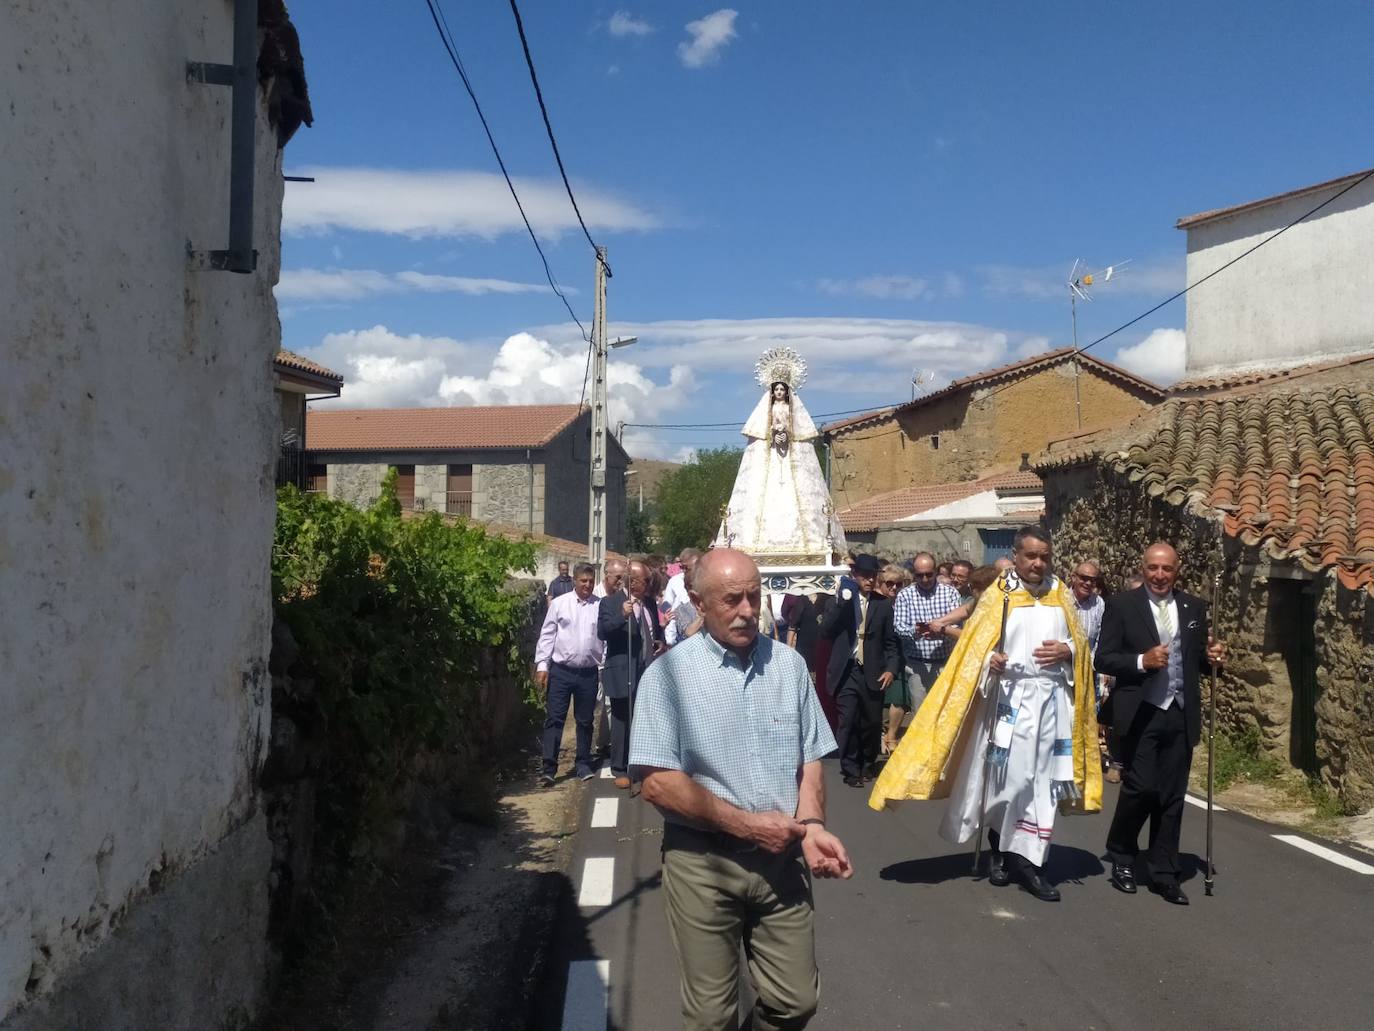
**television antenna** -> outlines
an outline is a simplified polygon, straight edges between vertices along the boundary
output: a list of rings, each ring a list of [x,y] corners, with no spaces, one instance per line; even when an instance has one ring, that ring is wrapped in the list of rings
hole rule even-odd
[[[911,381],[911,400],[914,401],[917,395],[919,388],[933,380],[935,373],[931,370],[918,368],[913,370]]]
[[[1089,303],[1093,298],[1090,291],[1096,287],[1104,286],[1116,276],[1120,275],[1131,259],[1127,259],[1097,271],[1090,270],[1082,259],[1075,259],[1067,284],[1070,293],[1075,394],[1078,429],[1083,427],[1080,383],[1079,379],[1080,365],[1078,357],[1079,348],[1077,328],[1076,305],[1079,299]]]

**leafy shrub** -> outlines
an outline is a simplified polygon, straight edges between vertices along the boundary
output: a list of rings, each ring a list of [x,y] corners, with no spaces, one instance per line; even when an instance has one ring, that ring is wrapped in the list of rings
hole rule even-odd
[[[1273,781],[1283,769],[1282,764],[1262,752],[1259,729],[1251,726],[1238,735],[1218,734],[1216,739],[1215,754],[1216,759],[1215,780],[1216,791],[1223,790],[1239,781],[1258,782]]]
[[[287,486],[279,491],[271,579],[279,617],[286,621],[300,649],[300,663],[315,686],[300,715],[325,746],[318,814],[326,848],[358,851],[391,815],[397,793],[427,757],[481,748],[473,738],[482,722],[477,712],[482,654],[503,656],[512,673],[523,678],[518,645],[527,610],[525,599],[504,589],[510,570],[534,571],[535,546],[490,535],[474,524],[445,522],[436,512],[414,520],[402,520],[391,469],[380,499],[368,510]]]

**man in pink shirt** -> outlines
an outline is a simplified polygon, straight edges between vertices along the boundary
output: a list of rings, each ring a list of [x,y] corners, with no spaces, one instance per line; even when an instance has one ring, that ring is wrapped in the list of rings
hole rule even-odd
[[[543,767],[541,785],[553,786],[562,734],[570,703],[573,707],[576,730],[575,776],[584,780],[592,778],[591,749],[592,728],[597,697],[598,667],[604,659],[605,644],[597,634],[599,603],[593,595],[596,571],[591,564],[579,563],[574,570],[574,590],[552,600],[549,604],[536,649],[536,681],[546,695],[547,714],[543,731]]]

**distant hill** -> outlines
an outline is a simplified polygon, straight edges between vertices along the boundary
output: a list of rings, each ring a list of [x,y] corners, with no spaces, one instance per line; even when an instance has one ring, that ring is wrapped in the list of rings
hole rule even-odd
[[[658,485],[664,477],[680,468],[680,464],[668,461],[634,458],[629,468],[637,472],[626,480],[627,495],[637,499],[642,479],[643,492],[646,503],[650,502],[656,495]]]

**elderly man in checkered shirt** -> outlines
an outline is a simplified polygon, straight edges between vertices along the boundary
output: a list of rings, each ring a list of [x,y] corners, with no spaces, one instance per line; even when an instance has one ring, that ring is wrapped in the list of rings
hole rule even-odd
[[[894,610],[894,627],[902,646],[905,661],[908,692],[906,709],[915,711],[944,668],[950,649],[948,637],[943,630],[932,629],[929,623],[946,615],[961,605],[959,592],[952,585],[937,583],[936,557],[925,551],[913,556],[912,564],[914,581],[897,595]],[[895,744],[895,727],[890,733],[889,741]]]
[[[812,876],[847,878],[853,873],[844,845],[825,826],[825,796],[821,759],[837,749],[803,660],[795,651],[759,633],[760,574],[752,558],[732,549],[714,549],[697,561],[691,583],[691,597],[705,628],[650,664],[640,683],[630,749],[631,771],[643,781],[642,796],[664,814],[662,880],[670,931],[679,960],[684,1027],[694,1030],[738,1027],[739,956],[742,946],[756,992],[750,1026],[757,1031],[804,1027],[818,1008],[819,980],[815,956]]]

